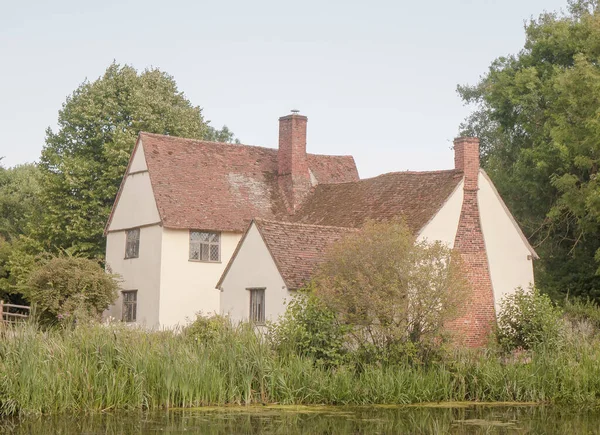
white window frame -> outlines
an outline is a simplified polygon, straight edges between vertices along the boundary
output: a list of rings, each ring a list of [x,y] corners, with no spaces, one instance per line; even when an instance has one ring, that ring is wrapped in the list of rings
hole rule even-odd
[[[189,235],[189,261],[219,263],[221,262],[221,233],[212,231],[190,230]],[[215,247],[217,251],[216,258],[213,254]],[[202,240],[204,238],[207,240]]]

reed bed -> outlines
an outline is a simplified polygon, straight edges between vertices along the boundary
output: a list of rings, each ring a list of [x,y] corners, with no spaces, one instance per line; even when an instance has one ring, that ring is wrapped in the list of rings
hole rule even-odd
[[[281,404],[319,404],[342,405],[399,404],[467,401],[564,403],[591,406],[600,404],[600,347],[596,339],[576,331],[564,340],[561,349],[549,351],[538,350],[525,360],[502,357],[491,351],[472,353],[456,351],[440,362],[426,366],[405,364],[388,367],[377,365],[362,366],[359,371],[352,365],[327,368],[288,352],[283,355],[274,351],[269,342],[246,326],[232,327],[205,342],[181,333],[166,331],[153,332],[119,326],[85,325],[72,329],[40,330],[33,322],[6,328],[0,331],[0,415],[36,414],[70,412],[93,412],[122,409],[184,408],[220,405]]]

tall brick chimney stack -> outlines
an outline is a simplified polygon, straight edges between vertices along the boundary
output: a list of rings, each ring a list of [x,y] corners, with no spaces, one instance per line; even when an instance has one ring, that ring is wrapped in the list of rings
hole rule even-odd
[[[296,110],[292,114],[279,118],[279,139],[278,166],[279,184],[285,195],[289,211],[293,213],[297,210],[302,202],[310,191],[311,185],[307,158],[306,147],[307,116],[297,114]]]
[[[472,137],[459,137],[454,140],[455,164],[455,169],[463,171],[465,178],[464,190],[478,190],[478,178],[480,166],[479,151],[479,139]]]
[[[492,331],[496,320],[493,290],[489,269],[487,253],[481,225],[480,213],[478,203],[478,179],[480,166],[479,157],[479,138],[461,137],[454,140],[455,162],[455,169],[463,172],[464,176],[463,202],[455,240],[454,247],[460,252],[465,268],[465,274],[470,284],[470,293],[466,298],[464,306],[465,311],[461,318],[454,321],[450,328],[458,334],[467,346],[476,347],[485,345]]]

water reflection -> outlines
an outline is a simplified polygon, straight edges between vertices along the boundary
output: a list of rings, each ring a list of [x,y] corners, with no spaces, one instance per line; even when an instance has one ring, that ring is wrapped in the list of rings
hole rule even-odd
[[[395,407],[331,408],[233,408],[217,410],[191,410],[145,413],[120,413],[80,416],[63,415],[47,417],[0,420],[0,432],[19,434],[140,434],[154,433],[171,434],[193,433],[210,434],[292,434],[298,433],[323,434],[504,434],[600,434],[600,411],[581,411],[560,409],[556,407],[519,407],[478,406],[474,407],[440,408]]]

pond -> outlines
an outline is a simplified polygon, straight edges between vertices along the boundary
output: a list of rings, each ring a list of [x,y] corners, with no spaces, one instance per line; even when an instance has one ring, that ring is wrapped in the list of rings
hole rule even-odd
[[[297,434],[303,433],[320,434],[545,434],[600,434],[600,411],[565,409],[556,407],[485,405],[394,407],[289,407],[205,408],[190,410],[174,410],[148,413],[132,412],[108,413],[84,416],[59,415],[42,417],[0,420],[0,432],[19,434],[143,434],[150,433],[173,434]]]

